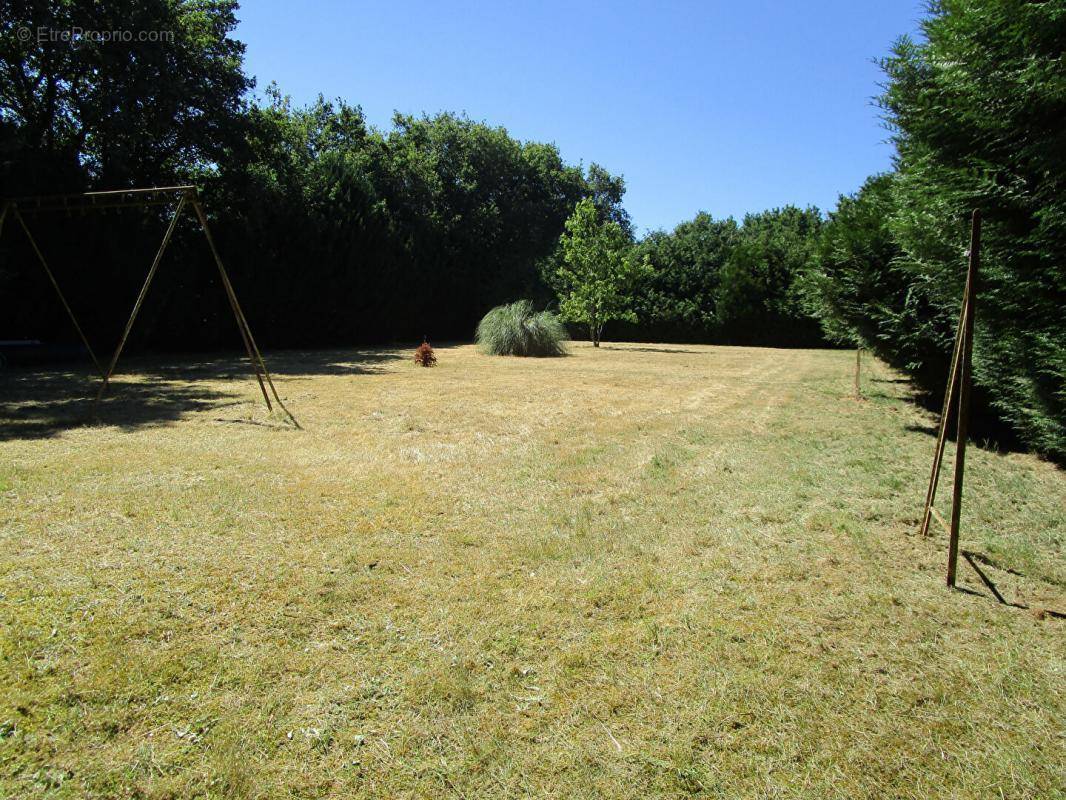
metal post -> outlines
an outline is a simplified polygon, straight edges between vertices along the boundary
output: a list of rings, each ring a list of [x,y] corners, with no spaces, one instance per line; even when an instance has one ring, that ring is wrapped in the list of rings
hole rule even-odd
[[[105,374],[101,385],[93,404],[94,415],[98,405],[106,390],[119,358],[156,272],[166,248],[175,229],[180,214],[186,202],[186,198],[183,194],[180,200],[147,275],[144,283],[136,300],[127,323]]]
[[[259,362],[253,349],[253,345],[250,335],[250,331],[243,320],[236,297],[215,247],[214,242],[206,223],[206,216],[202,210],[195,194],[191,192],[193,208],[201,225],[220,274],[224,289],[249,359],[252,365],[268,411],[272,411],[272,405],[265,386]]]
[[[965,459],[969,420],[969,406],[972,375],[972,356],[981,231],[981,218],[979,210],[974,210],[972,222],[967,284],[966,310],[959,380],[959,399],[956,454],[954,468],[954,481],[946,583],[950,587],[955,587],[959,544],[959,539]]]
[[[17,206],[13,202],[10,206],[16,218],[24,231],[35,253],[73,324],[81,340],[93,361],[98,371],[103,374],[103,369],[59,286],[43,255],[30,231]]]
[[[262,389],[269,409],[270,401],[263,386],[264,379],[269,387],[276,403],[288,417],[296,428],[302,428],[281,400],[247,322],[214,242],[205,213],[194,190],[191,194],[193,207],[199,219],[218,269],[224,287],[234,312],[237,323],[243,337]]]
[[[949,379],[945,394],[940,420],[931,473],[928,486],[920,535],[924,536],[928,535],[928,529],[938,486],[941,465],[946,444],[948,426],[953,403],[955,399],[958,383],[958,370],[969,292],[968,285],[964,292],[949,371]]]
[[[861,390],[861,385],[860,381],[861,373],[861,347],[856,347],[856,355],[854,385],[855,399],[862,399]]]

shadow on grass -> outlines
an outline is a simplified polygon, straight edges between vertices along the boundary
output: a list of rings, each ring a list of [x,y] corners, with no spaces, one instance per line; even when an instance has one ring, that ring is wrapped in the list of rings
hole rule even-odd
[[[931,424],[908,424],[904,426],[904,430],[911,432],[920,433],[936,437],[939,432],[939,428],[935,425]]]
[[[971,434],[967,439],[968,447],[975,447],[988,452],[998,454],[1020,454],[1032,452],[1011,431],[1005,430],[1001,424],[992,419],[971,417]],[[906,424],[903,429],[908,432],[920,433],[935,439],[939,433],[938,423],[931,422],[927,424],[915,423]],[[956,418],[953,414],[948,426],[947,441],[953,448],[956,441]],[[1063,464],[1057,464],[1061,468]]]
[[[255,386],[254,372],[246,358],[233,354],[140,356],[122,360],[96,416],[92,416],[93,404],[101,378],[88,366],[17,367],[0,371],[0,440],[49,438],[71,429],[101,422],[126,430],[178,421],[189,413],[206,411],[245,402],[247,392],[227,391],[216,386],[197,385],[201,382],[243,382]],[[364,375],[385,371],[387,363],[406,358],[406,350],[364,349],[319,351],[281,351],[264,357],[283,397],[285,381],[323,375]]]
[[[385,349],[362,348],[303,351],[289,350],[264,353],[264,360],[271,375],[294,377],[373,374],[383,372],[387,364],[410,358],[407,350],[393,348]],[[127,373],[161,377],[170,380],[230,380],[254,378],[254,373],[246,357],[237,353],[219,354],[181,354],[131,358],[119,364]]]
[[[112,380],[108,396],[101,402],[98,417],[92,415],[93,399],[99,386],[99,377],[91,371],[20,371],[5,373],[0,391],[0,440],[48,438],[68,430],[99,422],[115,425],[124,430],[132,430],[143,426],[176,421],[186,414],[236,403],[238,395],[200,387],[175,385],[162,382],[128,382],[117,376]]]
[[[979,563],[983,563],[989,566],[996,566],[986,557],[981,554],[963,550],[961,554],[987,589],[991,592],[996,601],[1003,605],[1023,610],[1030,610],[1030,606],[1023,604],[1006,600],[998,588],[985,571],[980,568]],[[1056,619],[1066,619],[1066,613],[1048,609],[1040,609],[1040,613]],[[984,596],[979,592],[963,587],[954,587],[964,593],[979,596]],[[1008,569],[1004,570],[1020,577],[1021,573]]]
[[[612,350],[630,352],[643,352],[671,354],[699,354],[702,352],[688,349],[663,347],[622,347],[606,345],[601,345],[600,349],[605,350]]]

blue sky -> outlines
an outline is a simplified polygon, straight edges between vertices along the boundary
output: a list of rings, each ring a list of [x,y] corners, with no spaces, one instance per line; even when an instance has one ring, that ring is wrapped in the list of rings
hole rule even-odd
[[[639,231],[671,227],[703,210],[719,218],[791,203],[832,209],[839,194],[856,190],[867,175],[889,168],[892,150],[873,102],[882,75],[873,60],[887,53],[895,37],[916,33],[924,0],[865,0],[818,2],[581,2],[373,2],[245,0],[237,35],[247,45],[246,69],[263,89],[271,80],[301,104],[321,94],[361,105],[371,124],[387,128],[394,110],[413,114],[454,111],[504,127],[516,138],[555,142],[569,163],[598,162],[627,179],[626,205]]]

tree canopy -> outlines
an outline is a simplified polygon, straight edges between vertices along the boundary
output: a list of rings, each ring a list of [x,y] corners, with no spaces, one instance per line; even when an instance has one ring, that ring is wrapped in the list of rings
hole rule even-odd
[[[0,3],[0,126],[0,140],[6,193],[32,193],[43,189],[77,191],[88,185],[114,187],[167,184],[177,176],[188,176],[203,166],[221,161],[240,138],[239,111],[243,95],[255,83],[241,72],[244,45],[229,36],[236,25],[237,0],[188,3],[177,0],[111,0],[105,2]],[[116,42],[85,35],[75,41],[52,41],[44,32],[129,31],[159,34],[160,40]]]

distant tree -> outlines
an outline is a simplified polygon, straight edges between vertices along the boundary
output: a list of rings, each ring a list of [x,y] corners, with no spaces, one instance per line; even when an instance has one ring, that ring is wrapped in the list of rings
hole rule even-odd
[[[894,208],[892,193],[893,174],[870,177],[856,195],[840,197],[837,208],[831,213],[819,236],[811,268],[805,277],[804,292],[809,311],[819,319],[828,338],[836,343],[869,348],[883,357],[899,345],[900,321],[905,315],[913,315],[918,309],[908,303],[909,276],[895,263],[901,252],[892,235],[889,224]]]
[[[601,221],[609,221],[617,223],[628,239],[633,240],[634,234],[631,219],[623,204],[623,200],[626,190],[624,178],[620,175],[614,175],[597,163],[593,162],[588,169],[586,180],[588,196],[593,200]]]
[[[678,340],[713,341],[717,327],[716,300],[721,270],[733,249],[738,235],[738,226],[733,219],[715,220],[708,214],[701,212],[693,219],[680,224],[671,232],[653,231],[637,243],[634,256],[640,261],[647,261],[651,268],[640,280],[636,294],[636,308],[640,323],[640,334],[658,340]]]
[[[285,331],[284,341],[314,344],[342,341],[386,341],[422,335],[422,329],[438,330],[438,337],[467,337],[486,307],[527,293],[546,303],[552,297],[541,283],[535,264],[555,248],[566,218],[587,189],[580,168],[565,164],[554,145],[517,141],[504,129],[451,114],[422,117],[396,115],[391,128],[380,132],[369,126],[360,108],[322,98],[307,107],[295,107],[273,87],[250,108],[248,160],[229,168],[225,183],[236,192],[231,203],[243,205],[241,223],[248,236],[236,251],[263,291],[272,331]],[[308,265],[300,272],[288,268],[295,263]]]
[[[755,344],[816,344],[821,340],[820,326],[810,315],[803,301],[802,278],[809,266],[822,223],[821,215],[816,208],[801,209],[789,206],[746,216],[727,259],[720,272],[716,300],[716,314],[720,335],[727,341]]]
[[[599,347],[604,325],[608,320],[637,320],[633,305],[632,291],[637,277],[648,268],[631,258],[629,238],[619,223],[612,220],[602,220],[593,199],[588,197],[577,204],[573,213],[565,224],[565,231],[561,239],[562,261],[555,276],[563,318],[587,325],[595,348]]]

